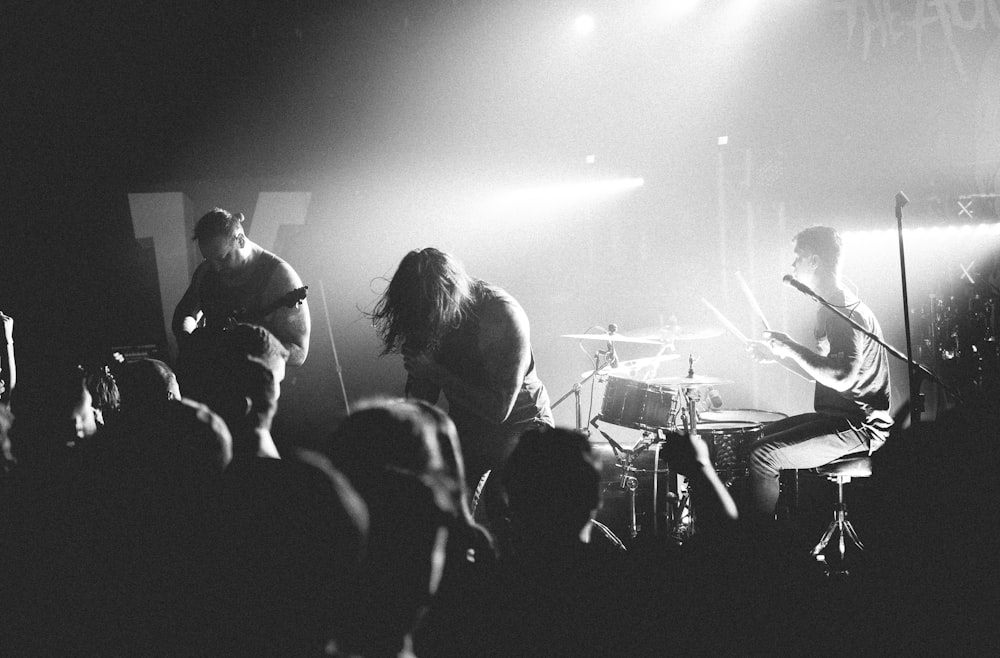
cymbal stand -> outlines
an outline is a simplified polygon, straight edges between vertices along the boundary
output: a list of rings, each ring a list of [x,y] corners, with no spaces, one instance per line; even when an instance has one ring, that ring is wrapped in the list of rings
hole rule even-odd
[[[696,531],[696,510],[692,502],[690,489],[688,489],[683,497],[678,496],[677,513],[674,525],[674,535],[679,541],[688,538]],[[697,409],[698,403],[701,399],[700,393],[697,386],[693,384],[680,384],[685,403],[682,419],[684,427],[692,436],[696,436],[698,432],[697,425],[698,416]],[[689,368],[687,377],[695,381],[693,365],[695,360],[693,355],[689,355]]]
[[[660,515],[659,508],[659,496],[660,454],[661,441],[657,440],[653,444],[654,453],[653,458],[652,498],[653,537],[658,537],[660,534],[660,528],[659,519]],[[660,434],[656,434],[658,440]]]

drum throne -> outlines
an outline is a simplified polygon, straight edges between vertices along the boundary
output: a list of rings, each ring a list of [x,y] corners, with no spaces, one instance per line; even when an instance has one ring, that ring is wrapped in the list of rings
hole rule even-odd
[[[856,478],[863,478],[872,476],[872,461],[867,451],[844,456],[820,467],[798,471],[799,474],[822,477],[837,484],[837,497],[833,512],[833,517],[819,541],[810,553],[820,562],[825,564],[827,575],[847,575],[849,571],[848,551],[863,551],[864,547],[848,517],[847,507],[844,501],[844,486]],[[831,542],[836,539],[833,545],[837,550],[832,550]]]

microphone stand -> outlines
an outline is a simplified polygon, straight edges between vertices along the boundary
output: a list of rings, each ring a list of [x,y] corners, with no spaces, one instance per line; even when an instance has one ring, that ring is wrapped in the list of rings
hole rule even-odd
[[[918,363],[882,339],[872,331],[867,329],[851,317],[847,315],[840,309],[809,288],[805,287],[797,287],[796,289],[821,304],[840,317],[858,331],[870,338],[887,350],[890,354],[908,364],[908,372],[920,372],[957,398],[958,394],[946,384],[934,373],[922,364]]]
[[[320,278],[319,285],[327,326],[329,339],[333,353],[335,367],[344,404],[347,415],[350,415],[350,406],[345,387],[342,371],[337,352],[333,335],[329,312],[327,304],[323,282]]]
[[[908,202],[908,197],[900,190],[895,197],[895,215],[897,222],[897,227],[904,319],[904,328],[906,343],[907,370],[910,405],[910,414],[911,426],[917,425],[925,408],[920,379],[912,358],[912,349],[909,306],[902,219],[902,209]]]

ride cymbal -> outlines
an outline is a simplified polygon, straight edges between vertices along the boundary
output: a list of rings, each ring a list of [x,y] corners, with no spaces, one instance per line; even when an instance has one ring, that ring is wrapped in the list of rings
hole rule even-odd
[[[658,340],[663,343],[684,340],[697,340],[713,338],[722,335],[724,329],[714,326],[676,325],[665,325],[658,327],[649,327],[631,332],[633,335]]]
[[[696,375],[692,376],[685,376],[663,377],[651,379],[647,383],[656,385],[675,386],[695,386],[725,384],[732,384],[732,380],[702,375]]]

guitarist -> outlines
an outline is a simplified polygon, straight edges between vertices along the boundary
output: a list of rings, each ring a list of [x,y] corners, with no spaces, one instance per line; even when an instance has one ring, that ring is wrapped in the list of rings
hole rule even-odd
[[[172,329],[178,341],[181,361],[211,345],[211,335],[216,335],[235,321],[259,324],[273,333],[289,352],[287,365],[300,366],[308,355],[311,321],[301,279],[288,263],[249,239],[243,228],[243,213],[234,214],[217,207],[199,219],[193,235],[205,260],[196,268],[190,285],[175,309],[172,321]],[[297,291],[302,293],[290,299]]]

